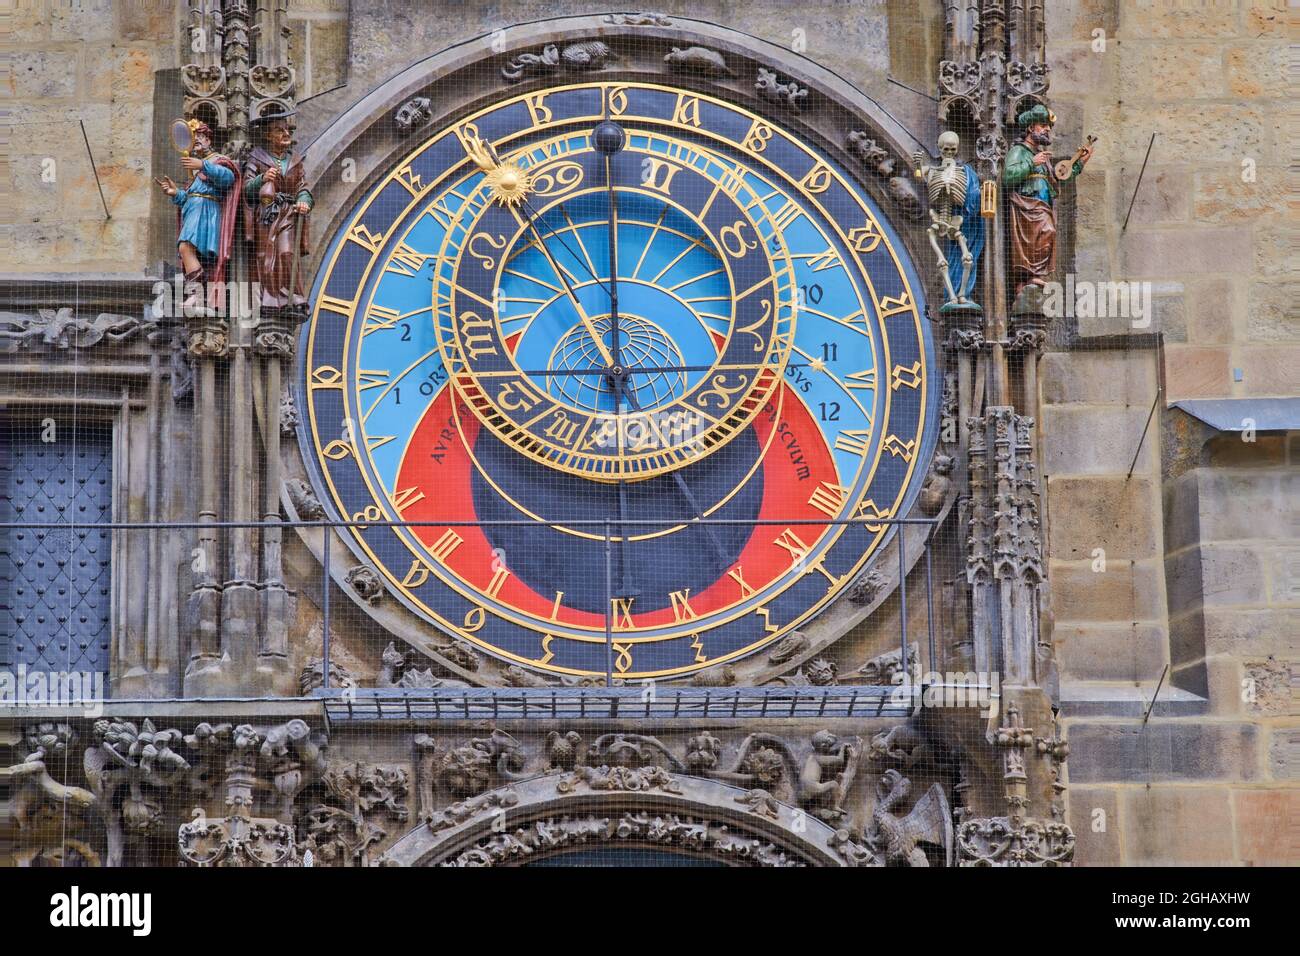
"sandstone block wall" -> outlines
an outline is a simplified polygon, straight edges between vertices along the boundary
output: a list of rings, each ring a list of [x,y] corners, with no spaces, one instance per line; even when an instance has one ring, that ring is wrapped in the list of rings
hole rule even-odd
[[[1097,864],[1300,863],[1300,847],[1287,826],[1300,809],[1300,713],[1294,689],[1300,668],[1296,541],[1300,539],[1300,465],[1294,433],[1218,434],[1168,405],[1179,399],[1295,396],[1300,385],[1300,315],[1296,311],[1295,198],[1286,188],[1285,60],[1287,11],[1281,2],[1142,3],[1118,2],[1047,4],[1049,48],[1059,143],[1070,148],[1086,133],[1098,136],[1097,154],[1064,209],[1062,269],[1081,281],[1150,281],[1155,309],[1150,327],[1134,327],[1129,316],[1079,319],[1070,350],[1047,354],[1041,369],[1043,469],[1046,478],[1051,601],[1069,737],[1070,821],[1079,837],[1079,861]],[[1155,145],[1126,230],[1122,228],[1152,132]],[[1138,437],[1153,404],[1156,412],[1139,454]],[[1105,549],[1106,570],[1095,570],[1095,549]],[[1096,30],[1104,30],[1105,51],[1095,49]]]

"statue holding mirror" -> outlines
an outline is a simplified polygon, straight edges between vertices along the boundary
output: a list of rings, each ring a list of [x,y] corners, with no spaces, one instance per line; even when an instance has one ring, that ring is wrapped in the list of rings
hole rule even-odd
[[[207,301],[210,285],[225,282],[227,264],[232,250],[239,191],[240,172],[234,161],[213,149],[213,134],[208,125],[196,119],[177,120],[171,126],[171,141],[181,156],[180,164],[189,180],[181,187],[167,175],[154,181],[178,208],[178,229],[177,248],[185,279],[186,297],[181,311],[187,315],[210,314],[212,303]]]

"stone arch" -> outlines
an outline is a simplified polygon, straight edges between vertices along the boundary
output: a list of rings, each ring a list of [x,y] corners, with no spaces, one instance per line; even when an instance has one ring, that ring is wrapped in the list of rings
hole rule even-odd
[[[681,775],[654,768],[581,768],[575,773],[552,773],[492,790],[436,812],[390,847],[378,862],[390,866],[506,866],[538,861],[579,849],[623,847],[667,851],[736,866],[842,866],[871,862],[871,853],[853,842],[844,831],[836,831],[800,810],[775,801],[766,791],[741,789],[703,778]]]
[[[519,24],[444,49],[408,66],[370,90],[326,124],[305,148],[307,178],[315,198],[312,231],[318,238],[310,271],[314,273],[334,236],[360,200],[430,134],[500,99],[578,81],[660,80],[724,98],[779,123],[818,145],[863,184],[896,232],[910,260],[919,265],[931,257],[921,218],[924,206],[911,173],[911,153],[929,149],[916,132],[844,77],[783,46],[704,20],[646,14],[565,16]],[[762,684],[803,667],[884,605],[903,577],[920,561],[931,529],[912,524],[898,529],[868,572],[863,572],[853,600],[839,600],[801,633],[800,647],[777,663],[756,653],[734,664],[737,684]],[[439,650],[444,636],[394,600],[375,605],[358,601],[355,611],[378,622],[385,631],[415,647],[454,679],[475,686],[501,683],[496,671],[468,669]],[[554,48],[560,52],[593,39],[608,45],[615,55],[597,69],[573,70],[561,67],[511,80],[504,75],[510,62]],[[726,72],[675,69],[666,59],[675,49],[717,52],[723,59]],[[755,88],[760,70],[776,72],[780,81],[808,91],[797,107],[766,97]],[[286,444],[285,476],[301,482],[309,477],[299,446]],[[345,543],[334,543],[334,575],[340,586],[351,561]],[[314,567],[307,576],[295,577],[294,586],[308,594],[318,586]],[[321,542],[300,528],[298,535],[319,564]],[[933,118],[911,120],[927,141],[932,135]],[[899,547],[905,551],[905,570],[900,574]],[[955,499],[955,485],[944,502],[945,510]]]
[[[651,81],[656,77],[724,97],[774,119],[816,141],[858,175],[899,232],[913,261],[923,261],[922,205],[910,174],[910,156],[915,149],[930,149],[906,125],[868,95],[838,74],[784,47],[717,24],[674,16],[606,14],[562,17],[519,24],[453,46],[411,64],[365,94],[320,131],[306,146],[306,172],[316,200],[317,235],[331,236],[356,200],[420,141],[421,131],[435,130],[499,98],[571,81],[616,79],[620,75]],[[615,56],[599,70],[557,71],[511,83],[502,70],[516,56],[593,40],[608,44]],[[754,89],[759,68],[775,71],[809,93],[798,109],[765,98]],[[663,59],[673,50],[699,47],[722,54],[727,72],[677,70]],[[401,129],[394,118],[400,109],[424,97],[405,113],[418,119],[408,130]]]

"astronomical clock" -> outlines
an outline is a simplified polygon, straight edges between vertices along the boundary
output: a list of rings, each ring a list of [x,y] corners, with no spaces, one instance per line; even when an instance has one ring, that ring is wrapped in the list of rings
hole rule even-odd
[[[299,389],[304,454],[331,516],[353,523],[342,536],[429,633],[452,635],[509,664],[565,678],[678,678],[768,648],[825,611],[882,551],[919,489],[935,439],[938,398],[923,289],[905,246],[856,168],[788,111],[761,110],[701,84],[558,70],[541,85],[506,88],[458,116],[424,126],[339,218],[322,258],[302,339]]]

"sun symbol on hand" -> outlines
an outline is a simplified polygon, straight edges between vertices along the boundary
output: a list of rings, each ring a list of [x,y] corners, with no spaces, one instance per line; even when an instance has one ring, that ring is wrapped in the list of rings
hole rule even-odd
[[[492,199],[504,205],[515,206],[521,203],[526,197],[531,187],[532,178],[528,172],[516,163],[508,161],[494,167],[487,172],[484,179],[485,185],[489,188]]]

